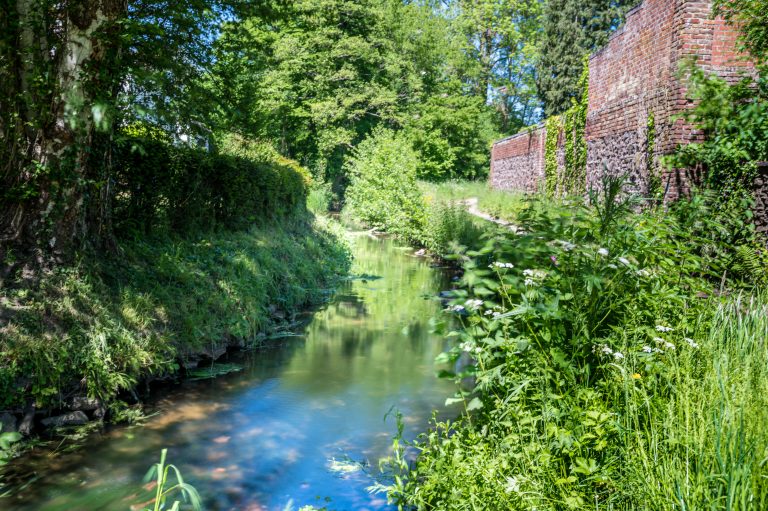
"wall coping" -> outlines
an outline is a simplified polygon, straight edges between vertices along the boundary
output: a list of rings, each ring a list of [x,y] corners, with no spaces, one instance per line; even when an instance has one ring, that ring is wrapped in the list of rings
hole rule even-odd
[[[493,146],[507,142],[527,135],[529,136],[535,132],[540,131],[545,128],[545,124],[546,123],[542,122],[537,124],[529,126],[525,128],[521,131],[517,133],[495,141],[493,142]]]

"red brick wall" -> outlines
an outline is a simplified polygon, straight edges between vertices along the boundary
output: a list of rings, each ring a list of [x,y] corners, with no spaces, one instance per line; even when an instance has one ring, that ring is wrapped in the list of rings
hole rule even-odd
[[[680,65],[687,59],[695,58],[700,67],[729,79],[735,79],[752,66],[735,50],[737,33],[721,19],[710,19],[712,0],[647,0],[629,12],[623,27],[613,34],[606,46],[591,56],[589,63],[590,78],[586,137],[588,148],[587,187],[596,185],[604,173],[628,175],[630,190],[641,194],[648,193],[649,168],[659,169],[659,156],[673,152],[678,145],[697,140],[702,136],[675,116],[691,106],[679,76]],[[494,186],[510,189],[529,190],[534,176],[543,179],[543,157],[531,158],[526,145],[507,140],[497,143],[507,148],[493,152],[491,178]],[[690,179],[686,171],[664,170],[663,182],[671,199],[689,189]],[[648,162],[648,119],[652,112],[655,119],[656,133],[652,162]],[[517,167],[529,160],[528,176]],[[516,168],[515,173],[496,170],[512,166]],[[515,160],[514,166],[504,162],[510,158]]]
[[[502,140],[495,143],[492,150],[490,178],[491,185],[495,188],[529,192],[539,191],[544,181],[544,159],[546,131],[543,127],[539,126],[520,134]]]

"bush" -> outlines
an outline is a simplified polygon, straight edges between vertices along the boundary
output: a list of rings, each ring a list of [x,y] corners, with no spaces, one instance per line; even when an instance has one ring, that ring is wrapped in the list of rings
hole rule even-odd
[[[406,125],[405,132],[419,155],[419,159],[416,169],[418,178],[430,181],[443,181],[449,179],[477,179],[487,175],[490,162],[490,147],[492,142],[498,135],[494,129],[492,119],[481,98],[459,95],[436,95],[419,107],[419,113]]]
[[[416,181],[417,155],[403,136],[386,129],[377,129],[359,145],[345,164],[345,169],[350,178],[350,184],[346,191],[345,204],[345,214],[354,217],[370,227],[388,232],[408,241],[421,242],[424,229],[426,211],[425,203]]]
[[[425,247],[435,255],[443,257],[450,256],[464,252],[468,248],[478,248],[482,241],[482,235],[489,226],[481,226],[480,221],[467,212],[464,206],[455,204],[437,201],[429,204],[427,216],[422,241]]]
[[[758,390],[750,402],[751,386],[765,387],[765,343],[768,333],[765,301],[757,299],[747,306],[741,298],[722,304],[713,296],[721,284],[717,270],[724,264],[700,246],[710,242],[689,232],[690,223],[700,223],[696,210],[689,211],[684,221],[663,210],[635,213],[632,201],[620,199],[621,182],[605,182],[604,195],[590,207],[579,203],[551,204],[532,199],[516,219],[524,233],[491,232],[483,249],[467,253],[464,276],[449,308],[460,328],[448,335],[457,341],[439,360],[455,368],[444,373],[465,384],[449,402],[463,403],[466,413],[455,422],[439,422],[415,444],[421,455],[412,466],[398,447],[390,466],[398,476],[388,493],[399,505],[427,509],[738,509],[763,508],[768,502],[768,469],[762,461],[768,451],[768,434],[758,426],[765,420],[766,397]]]
[[[309,173],[293,161],[283,158],[270,146],[233,136],[223,137],[219,142],[219,152],[209,152],[203,149],[172,145],[161,133],[139,126],[124,129],[124,135],[115,146],[113,152],[113,164],[115,168],[114,222],[118,231],[136,231],[147,233],[155,229],[167,229],[177,232],[187,232],[217,228],[243,228],[260,220],[286,216],[305,206],[309,179]]]

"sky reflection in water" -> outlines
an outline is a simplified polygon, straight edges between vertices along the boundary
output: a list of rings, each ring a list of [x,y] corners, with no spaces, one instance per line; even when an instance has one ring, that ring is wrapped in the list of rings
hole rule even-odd
[[[249,355],[244,371],[211,381],[187,382],[173,390],[156,404],[161,413],[141,428],[120,428],[92,437],[86,447],[73,453],[52,455],[42,448],[10,467],[9,480],[22,480],[35,472],[39,478],[15,498],[0,501],[2,510],[125,510],[140,500],[141,478],[163,448],[169,448],[169,460],[180,468],[186,479],[199,489],[208,510],[282,510],[291,501],[295,510],[305,505],[355,511],[388,509],[384,495],[370,495],[366,489],[372,482],[365,470],[352,471],[345,460],[371,464],[368,470],[375,474],[379,458],[388,453],[395,428],[394,419],[383,420],[391,408],[402,411],[409,437],[424,430],[433,408],[448,414],[441,404],[452,391],[452,384],[435,379],[434,357],[443,349],[442,340],[429,333],[429,321],[440,305],[429,298],[446,286],[445,276],[391,241],[361,235],[353,237],[354,274],[381,277],[349,281],[328,306],[314,314],[303,337],[286,338],[277,346]]]

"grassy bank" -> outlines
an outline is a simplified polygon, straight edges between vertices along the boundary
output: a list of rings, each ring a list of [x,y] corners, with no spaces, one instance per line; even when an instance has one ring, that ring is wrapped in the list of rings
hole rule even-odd
[[[476,198],[479,210],[492,216],[507,221],[513,221],[524,207],[524,196],[518,193],[491,188],[486,181],[451,180],[439,183],[419,182],[419,186],[423,192],[428,202],[457,203],[472,198]]]
[[[723,229],[709,214],[706,200],[700,199],[638,214],[634,205],[618,198],[618,186],[592,205],[531,200],[515,219],[526,234],[517,235],[499,230],[489,237],[484,247],[463,257],[465,273],[449,309],[459,326],[448,336],[456,341],[441,358],[449,377],[453,371],[459,390],[449,401],[464,402],[466,413],[454,421],[436,423],[414,445],[420,456],[411,462],[398,442],[390,467],[397,476],[388,496],[401,506],[422,509],[543,509],[761,509],[768,506],[768,434],[765,430],[768,376],[768,306],[764,293],[739,280],[723,280],[723,273],[734,264],[727,251],[713,246]]]
[[[0,290],[0,354],[0,409],[17,409],[33,401],[40,407],[57,407],[69,395],[81,393],[107,400],[131,388],[142,378],[173,373],[185,359],[219,355],[227,346],[251,344],[271,328],[290,319],[293,313],[325,299],[341,274],[349,267],[348,253],[336,227],[324,219],[312,220],[297,215],[242,231],[226,231],[181,235],[155,234],[121,242],[119,254],[81,259],[77,265],[45,275],[37,286],[7,287]]]

